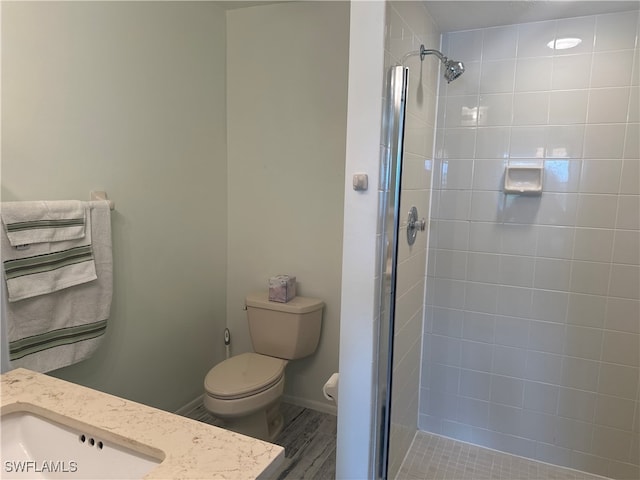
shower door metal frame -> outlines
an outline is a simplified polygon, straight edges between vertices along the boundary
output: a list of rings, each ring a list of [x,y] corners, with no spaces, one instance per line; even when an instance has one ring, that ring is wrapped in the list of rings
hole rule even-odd
[[[373,469],[376,479],[386,479],[388,470],[389,440],[391,420],[391,403],[393,356],[393,338],[395,318],[395,301],[399,236],[401,218],[400,211],[400,201],[405,120],[409,69],[403,66],[395,66],[390,68],[388,75],[387,100],[383,122],[383,140],[385,147],[381,160],[381,190],[379,212],[379,220],[381,236],[378,248],[378,338],[376,364],[377,376],[374,414]]]

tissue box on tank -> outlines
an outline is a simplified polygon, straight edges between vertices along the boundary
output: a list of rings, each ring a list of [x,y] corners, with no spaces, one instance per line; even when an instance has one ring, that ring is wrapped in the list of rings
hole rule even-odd
[[[287,275],[280,275],[269,278],[269,300],[276,302],[285,303],[292,299],[296,296],[296,277]]]

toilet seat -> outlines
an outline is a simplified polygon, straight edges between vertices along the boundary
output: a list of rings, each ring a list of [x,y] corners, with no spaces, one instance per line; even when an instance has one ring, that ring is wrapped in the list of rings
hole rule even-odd
[[[221,400],[235,400],[253,396],[270,389],[283,379],[285,368],[287,364],[286,360],[253,353],[244,353],[225,360],[211,369],[205,378],[205,390],[210,397]]]

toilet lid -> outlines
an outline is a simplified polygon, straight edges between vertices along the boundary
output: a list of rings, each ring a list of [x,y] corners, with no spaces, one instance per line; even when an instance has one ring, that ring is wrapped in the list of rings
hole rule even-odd
[[[214,397],[226,399],[232,399],[245,397],[266,390],[277,383],[283,376],[287,361],[254,353],[245,353],[230,358],[213,367],[205,378],[205,388],[208,394]]]

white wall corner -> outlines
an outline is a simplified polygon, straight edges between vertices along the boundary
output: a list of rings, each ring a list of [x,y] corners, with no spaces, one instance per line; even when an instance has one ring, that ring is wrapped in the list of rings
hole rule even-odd
[[[378,186],[380,151],[380,132],[382,116],[382,102],[384,58],[384,32],[386,3],[378,1],[351,2],[349,74],[344,221],[340,345],[340,388],[338,425],[336,478],[373,478],[371,443],[373,432],[374,380],[373,363],[376,310],[374,304],[376,285],[375,271],[378,200],[377,188],[370,188],[366,192],[354,191],[352,184],[353,173],[366,172],[369,176],[369,186]]]

